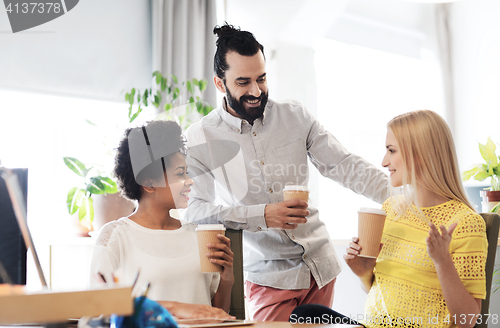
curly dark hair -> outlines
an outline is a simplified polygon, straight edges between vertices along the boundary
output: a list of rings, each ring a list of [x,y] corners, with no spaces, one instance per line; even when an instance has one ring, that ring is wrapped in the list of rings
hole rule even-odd
[[[141,126],[127,129],[122,140],[120,141],[115,158],[115,166],[113,172],[118,181],[118,186],[124,196],[129,199],[134,200],[140,200],[142,194],[141,187],[146,179],[157,180],[164,176],[166,167],[169,165],[169,155],[179,152],[185,155],[186,153],[185,139],[182,133],[181,127],[174,121],[167,121],[159,120],[157,121],[150,121]]]
[[[229,67],[226,60],[226,54],[230,51],[234,51],[243,56],[253,56],[260,50],[264,56],[264,47],[255,38],[251,32],[243,31],[225,22],[224,26],[215,26],[213,32],[218,38],[216,42],[217,49],[214,58],[214,72],[219,78],[224,79],[225,77],[225,72]]]

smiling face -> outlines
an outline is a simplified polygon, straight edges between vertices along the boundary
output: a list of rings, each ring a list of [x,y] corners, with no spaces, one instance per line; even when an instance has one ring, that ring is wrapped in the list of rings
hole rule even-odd
[[[168,188],[164,187],[155,187],[155,198],[169,208],[186,208],[188,204],[190,188],[193,184],[193,180],[186,174],[188,173],[184,155],[178,152],[168,156],[168,159],[164,162],[168,165],[166,168],[166,173]]]
[[[403,185],[403,181],[404,167],[403,161],[400,150],[395,137],[392,131],[388,128],[386,139],[386,153],[383,159],[382,166],[388,168],[390,173],[391,187],[399,187]]]
[[[262,116],[268,99],[268,94],[265,67],[265,60],[261,50],[252,56],[243,56],[234,51],[231,51],[226,54],[226,60],[229,67],[226,71],[224,81],[216,76],[214,81],[218,90],[226,94],[226,98],[228,103],[228,110],[232,115],[248,121],[251,123],[256,119]]]

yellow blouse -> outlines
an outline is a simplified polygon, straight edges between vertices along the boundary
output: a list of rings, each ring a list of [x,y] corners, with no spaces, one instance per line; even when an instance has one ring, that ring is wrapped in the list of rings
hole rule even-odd
[[[401,327],[454,327],[454,319],[448,312],[434,264],[427,252],[426,244],[429,228],[427,224],[408,209],[403,217],[394,212],[390,198],[382,205],[387,214],[382,241],[383,245],[374,270],[374,281],[369,293],[365,307],[365,325],[370,328],[383,327]],[[448,228],[454,221],[459,223],[453,234],[450,246],[450,252],[457,271],[466,288],[474,298],[484,299],[486,295],[485,280],[485,267],[487,252],[487,243],[484,220],[461,202],[452,200],[437,206],[420,209],[437,227],[442,224]]]

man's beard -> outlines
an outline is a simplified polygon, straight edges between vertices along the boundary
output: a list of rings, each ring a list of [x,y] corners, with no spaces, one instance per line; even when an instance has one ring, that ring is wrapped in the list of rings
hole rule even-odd
[[[262,92],[259,97],[249,96],[241,96],[239,100],[233,97],[230,92],[226,86],[226,97],[228,104],[239,116],[241,118],[251,123],[255,120],[263,116],[264,111],[268,100],[268,92]],[[245,100],[260,100],[260,105],[257,107],[253,107],[245,108],[244,104]]]

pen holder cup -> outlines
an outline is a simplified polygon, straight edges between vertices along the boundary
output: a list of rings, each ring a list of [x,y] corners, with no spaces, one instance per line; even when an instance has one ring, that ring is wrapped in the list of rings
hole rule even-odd
[[[177,324],[170,313],[158,303],[149,299],[144,296],[141,296],[134,299],[134,313],[130,316],[124,316],[112,315],[110,319],[110,328],[145,328],[149,327],[162,328],[178,328]]]

